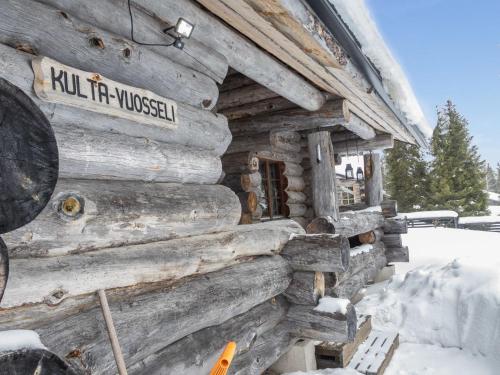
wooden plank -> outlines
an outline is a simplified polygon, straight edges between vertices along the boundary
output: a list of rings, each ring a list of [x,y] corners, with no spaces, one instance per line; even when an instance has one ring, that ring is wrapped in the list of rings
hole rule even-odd
[[[399,345],[399,335],[396,333],[390,333],[374,330],[373,330],[365,342],[361,345],[349,364],[348,368],[359,372],[366,375],[382,375],[390,362],[395,351]]]
[[[173,238],[220,231],[238,223],[241,213],[241,208],[238,198],[230,189],[219,185],[172,184],[162,183],[149,184],[140,182],[102,181],[70,180],[60,179],[50,202],[38,217],[28,225],[4,235],[11,259],[15,257],[63,255],[75,251],[81,252],[103,248],[165,240]]]
[[[82,3],[71,0],[40,0],[38,1],[52,6],[64,12],[75,16],[88,23],[127,39],[131,39],[131,30],[130,17],[126,0],[87,0]],[[184,47],[181,53],[175,48],[160,46],[148,46],[148,48],[172,61],[207,75],[219,83],[223,81],[228,69],[228,63],[224,56],[198,41],[196,31],[188,40],[184,40]],[[167,23],[147,14],[133,5],[132,9],[134,29],[134,39],[143,43],[156,44],[167,44],[171,42],[171,38],[167,37],[162,30],[176,23]]]
[[[186,279],[177,284],[158,283],[147,286],[109,290],[107,293],[111,309],[127,366],[138,362],[188,335],[208,327],[218,325],[282,293],[291,282],[291,271],[286,262],[279,256],[261,258],[243,263],[209,274]],[[94,374],[108,374],[114,370],[114,362],[107,338],[102,315],[97,304],[97,298],[95,294],[66,300],[64,304],[48,309],[44,314],[38,313],[34,316],[36,310],[44,306],[32,305],[18,309],[5,309],[0,312],[0,328],[29,327],[36,330],[44,344],[49,347],[57,354],[65,357],[71,352],[77,351],[82,354],[70,359],[72,364],[77,368],[85,367]],[[68,311],[69,306],[75,307],[72,311]]]
[[[325,100],[323,94],[301,77],[265,53],[238,33],[229,28],[215,17],[188,0],[134,0],[133,2],[162,19],[172,24],[176,22],[179,17],[184,17],[197,26],[197,37],[204,44],[213,48],[226,57],[230,66],[262,85],[302,107],[309,110],[317,110],[322,106]]]
[[[330,216],[334,218],[338,218],[338,202],[336,182],[336,174],[335,169],[334,152],[329,132],[325,131],[313,133],[308,134],[308,146],[312,169],[311,178],[312,176],[312,193],[314,213],[317,217],[326,216]]]
[[[282,256],[289,261],[292,268],[298,271],[344,272],[348,269],[350,260],[349,251],[350,249],[348,239],[342,236],[326,234],[319,234],[315,235],[295,235],[285,246],[281,253]]]
[[[181,126],[167,131],[161,127],[128,120],[64,105],[48,103],[41,100],[36,96],[33,90],[34,78],[31,63],[34,56],[11,48],[0,43],[0,76],[17,86],[37,104],[40,109],[50,121],[53,128],[63,126],[84,128],[115,133],[126,134],[133,137],[146,138],[173,144],[180,144],[211,151],[218,155],[222,155],[231,141],[231,135],[225,118],[221,115],[216,115],[208,111],[196,108],[182,103],[178,103],[178,118]]]
[[[122,247],[105,249],[79,254],[70,254],[63,256],[34,259],[12,259],[11,264],[11,277],[0,307],[7,308],[30,303],[46,303],[53,306],[59,304],[68,298],[105,288],[109,289],[168,280],[176,280],[189,276],[213,272],[234,264],[247,257],[263,255],[270,256],[280,251],[289,239],[290,235],[303,233],[303,229],[292,220],[281,220],[246,226],[235,226],[231,231]],[[37,289],[30,286],[30,280],[37,283]]]
[[[364,171],[365,193],[365,202],[369,207],[373,207],[378,206],[382,203],[383,199],[383,183],[382,166],[381,155],[377,153],[364,154]]]
[[[0,36],[0,42],[15,47],[31,48],[36,54],[46,56],[81,70],[98,73],[109,78],[131,86],[144,88],[164,97],[173,99],[199,108],[210,109],[214,107],[218,96],[218,88],[211,78],[168,60],[147,48],[83,22],[74,17],[69,18],[50,6],[28,0],[6,0],[1,8],[0,17],[3,27]]]

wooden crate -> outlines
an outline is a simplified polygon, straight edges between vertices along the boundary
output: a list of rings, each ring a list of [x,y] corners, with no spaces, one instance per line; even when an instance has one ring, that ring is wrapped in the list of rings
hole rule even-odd
[[[317,364],[318,369],[335,368],[345,368],[351,360],[360,344],[366,340],[372,330],[371,319],[371,315],[360,315],[358,318],[358,328],[354,341],[349,343],[342,343],[324,342],[317,346],[315,351]]]

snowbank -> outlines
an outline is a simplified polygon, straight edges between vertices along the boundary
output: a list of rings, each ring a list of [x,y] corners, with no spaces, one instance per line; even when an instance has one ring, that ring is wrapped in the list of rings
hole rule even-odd
[[[363,52],[379,70],[383,80],[384,88],[400,110],[407,118],[409,123],[417,125],[423,134],[429,138],[432,136],[432,130],[427,121],[409,82],[401,67],[390,51],[369,12],[364,0],[330,0],[341,17],[361,44]]]
[[[488,207],[491,216],[500,216],[500,206],[490,206]]]
[[[460,217],[459,220],[459,224],[468,224],[493,223],[500,222],[500,217],[496,216],[475,216],[473,217]]]
[[[423,211],[407,213],[400,213],[399,212],[398,217],[406,217],[410,220],[421,219],[444,218],[455,218],[459,216],[457,212],[449,210],[442,210],[440,211]]]
[[[22,349],[45,349],[45,346],[41,342],[39,336],[36,332],[28,330],[10,330],[6,331],[0,331],[0,352],[5,351],[12,351]]]

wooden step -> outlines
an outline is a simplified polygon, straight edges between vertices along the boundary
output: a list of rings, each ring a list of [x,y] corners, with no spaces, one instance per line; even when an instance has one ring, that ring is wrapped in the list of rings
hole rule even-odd
[[[399,345],[399,337],[398,333],[391,333],[373,330],[365,341],[360,346],[347,367],[366,375],[382,375],[385,371],[391,360],[396,349]]]
[[[315,350],[317,365],[318,369],[335,368],[346,368],[359,346],[361,344],[367,339],[372,329],[371,320],[371,315],[358,315],[357,326],[358,324],[356,336],[353,342],[347,343],[324,342],[316,346],[316,352]]]

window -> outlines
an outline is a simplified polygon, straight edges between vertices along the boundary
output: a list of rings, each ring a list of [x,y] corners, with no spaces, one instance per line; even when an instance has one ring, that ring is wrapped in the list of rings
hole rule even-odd
[[[264,199],[260,202],[263,209],[263,217],[268,217],[271,219],[279,217],[287,216],[287,208],[285,204],[286,196],[285,190],[286,186],[285,176],[283,175],[284,167],[284,163],[270,160],[259,160],[259,168],[262,178],[262,190],[264,193]]]
[[[354,188],[353,186],[346,187],[344,186],[340,186],[340,195],[339,199],[340,201],[340,205],[343,206],[350,205],[355,203]]]

